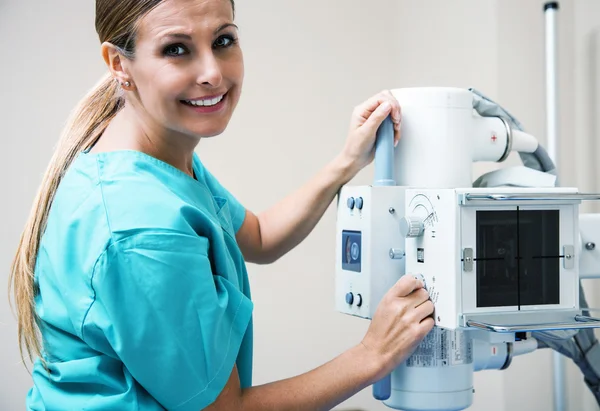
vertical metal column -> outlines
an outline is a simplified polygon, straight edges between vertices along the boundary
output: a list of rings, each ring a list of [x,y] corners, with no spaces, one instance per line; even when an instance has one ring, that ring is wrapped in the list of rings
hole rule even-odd
[[[548,154],[558,170],[558,140],[559,126],[558,103],[558,80],[557,71],[558,61],[557,57],[558,53],[557,46],[558,41],[557,32],[557,17],[559,6],[558,2],[548,2],[544,5],[545,21],[545,36],[546,74],[546,115],[547,127],[546,131],[547,139],[546,144]],[[555,351],[553,354],[553,377],[554,411],[567,411],[566,383],[565,374],[566,370],[565,357]]]

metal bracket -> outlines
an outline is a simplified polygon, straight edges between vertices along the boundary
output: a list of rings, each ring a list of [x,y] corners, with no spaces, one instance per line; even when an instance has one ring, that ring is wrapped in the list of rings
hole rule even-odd
[[[530,332],[537,331],[564,330],[572,329],[595,328],[600,328],[600,319],[592,317],[580,315],[576,315],[572,322],[551,323],[545,324],[504,325],[500,325],[474,321],[472,320],[467,321],[467,326],[473,328],[500,333]]]
[[[518,201],[525,201],[529,202],[534,201],[561,201],[576,202],[585,201],[600,200],[600,194],[588,193],[530,193],[519,195],[521,194],[485,194],[465,193],[458,196],[460,206],[461,205],[465,205],[469,202],[489,202]]]
[[[567,245],[563,247],[563,253],[564,257],[563,261],[565,270],[566,269],[573,269],[575,266],[575,250],[574,246],[570,245]]]
[[[474,262],[473,253],[473,249],[471,248],[467,248],[463,249],[463,270],[466,272],[472,272],[473,270]]]

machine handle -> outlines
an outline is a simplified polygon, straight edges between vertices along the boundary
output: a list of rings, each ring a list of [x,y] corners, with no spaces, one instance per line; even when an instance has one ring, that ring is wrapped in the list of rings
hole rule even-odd
[[[389,375],[374,384],[373,385],[373,397],[378,400],[383,401],[389,399],[391,395],[391,375]]]
[[[374,186],[395,186],[396,184],[394,177],[394,125],[390,115],[382,123],[376,132],[375,153],[375,171]]]
[[[460,201],[462,205],[470,201],[487,202],[512,201],[575,201],[596,200],[600,200],[600,194],[590,193],[542,193],[534,194],[530,193],[522,195],[516,194],[475,194],[468,193],[461,195]]]
[[[476,328],[501,333],[529,332],[538,331],[565,330],[572,329],[595,328],[600,328],[600,319],[582,315],[576,315],[573,322],[565,322],[541,324],[509,325],[498,325],[470,320],[465,324],[469,327]]]

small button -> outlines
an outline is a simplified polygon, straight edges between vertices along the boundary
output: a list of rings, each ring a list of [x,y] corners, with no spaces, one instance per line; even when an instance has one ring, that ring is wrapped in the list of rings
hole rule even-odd
[[[357,209],[362,210],[364,204],[363,199],[364,198],[360,197],[356,199],[356,207]]]
[[[353,209],[355,205],[355,201],[353,197],[349,197],[347,201],[347,205],[351,210]]]
[[[352,260],[358,260],[358,259],[360,255],[360,250],[358,245],[355,241],[351,246],[351,256]]]
[[[354,296],[352,292],[348,292],[346,295],[345,299],[347,304],[352,305],[354,301]]]
[[[361,294],[357,294],[357,301],[356,305],[357,307],[361,307],[363,302]]]

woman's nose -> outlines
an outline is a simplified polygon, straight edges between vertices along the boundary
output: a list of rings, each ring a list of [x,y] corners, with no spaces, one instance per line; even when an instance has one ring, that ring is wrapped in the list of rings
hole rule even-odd
[[[220,62],[212,52],[207,52],[201,56],[199,64],[199,73],[197,79],[197,83],[201,85],[215,88],[220,86],[222,82],[223,78]]]

